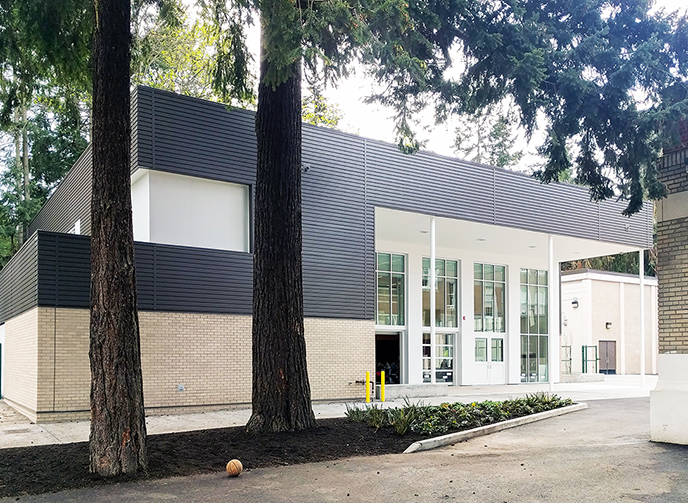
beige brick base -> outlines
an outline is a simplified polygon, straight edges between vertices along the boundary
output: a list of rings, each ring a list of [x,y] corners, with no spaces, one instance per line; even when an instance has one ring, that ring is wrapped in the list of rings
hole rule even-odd
[[[144,383],[144,399],[148,414],[190,412],[219,409],[251,403],[251,316],[158,312],[140,312],[142,367]],[[89,418],[90,371],[88,358],[89,336],[89,314],[87,309],[40,308],[33,309],[6,322],[6,395],[8,402],[31,419],[40,422]],[[305,319],[308,367],[313,400],[362,398],[365,392],[364,387],[354,382],[363,378],[366,370],[374,371],[375,338],[373,320],[321,319]],[[185,391],[178,391],[178,385],[183,385]]]

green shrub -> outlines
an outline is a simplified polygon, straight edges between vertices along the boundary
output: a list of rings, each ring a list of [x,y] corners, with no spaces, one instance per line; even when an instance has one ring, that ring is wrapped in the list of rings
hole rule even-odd
[[[438,406],[428,406],[421,403],[413,404],[406,398],[402,408],[383,408],[375,404],[369,405],[364,409],[347,406],[346,416],[350,421],[365,422],[370,426],[375,428],[392,427],[398,435],[404,435],[409,431],[429,436],[441,435],[451,431],[465,430],[535,413],[571,405],[572,401],[553,394],[538,392],[521,398],[511,399],[500,402],[490,401],[465,403],[443,403]]]

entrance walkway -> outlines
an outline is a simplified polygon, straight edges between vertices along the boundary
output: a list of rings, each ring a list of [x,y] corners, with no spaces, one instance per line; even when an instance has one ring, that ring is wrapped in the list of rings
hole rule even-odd
[[[89,421],[32,424],[23,416],[12,409],[0,400],[0,448],[87,441],[89,436]],[[640,376],[606,376],[604,382],[584,383],[563,383],[554,385],[554,392],[561,396],[570,398],[577,402],[614,398],[647,397],[656,384],[657,376],[646,376],[646,387],[640,388]],[[157,434],[245,425],[250,416],[250,408],[191,414],[150,416],[146,419],[148,434]],[[411,402],[421,401],[427,404],[438,404],[444,402],[468,402],[488,400],[502,400],[540,391],[547,391],[547,384],[526,384],[522,385],[478,386],[458,386],[450,389],[450,395],[430,398],[408,397]],[[347,404],[342,402],[315,402],[313,408],[317,418],[343,417],[345,413]],[[386,406],[403,406],[404,399],[386,402]],[[360,407],[366,404],[357,403]]]

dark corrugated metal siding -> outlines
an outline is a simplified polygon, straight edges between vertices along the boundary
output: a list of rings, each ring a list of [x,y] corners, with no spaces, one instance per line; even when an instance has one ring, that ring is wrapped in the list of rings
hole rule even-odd
[[[366,220],[364,142],[363,138],[348,136],[344,137],[330,130],[303,125],[303,164],[307,168],[302,176],[303,214],[303,253],[304,311],[307,317],[357,318],[364,319],[373,315],[368,309],[373,293],[367,288],[365,264],[373,260],[372,252],[365,247],[366,235],[372,236],[372,228],[366,228]]]
[[[139,310],[150,310],[236,314],[252,314],[252,258],[251,254],[235,252],[135,242],[135,254]],[[90,287],[90,237],[38,231],[38,306],[88,308]]]
[[[57,232],[68,232],[74,225],[77,220],[81,220],[81,234],[90,234],[91,223],[90,206],[91,198],[92,160],[91,147],[89,145],[31,223],[28,230],[30,235],[39,229]]]
[[[2,295],[0,303],[0,324],[36,306],[37,298],[37,258],[38,254],[37,247],[37,235],[33,234],[0,272],[0,291]]]
[[[591,203],[585,188],[562,184],[543,186],[529,176],[424,152],[409,156],[400,154],[394,145],[304,124],[303,142],[303,203],[304,309],[306,316],[363,319],[374,318],[374,210],[376,206],[556,234],[649,247],[652,242],[652,205],[647,203],[641,214],[629,219],[621,216],[622,202]],[[252,112],[236,110],[228,111],[224,105],[139,86],[132,101],[132,166],[253,186],[255,178],[256,146]],[[135,243],[140,309],[240,314],[251,313],[252,263],[251,254],[143,243]],[[40,300],[41,304],[88,307],[88,238],[75,236],[53,237],[39,237]],[[69,205],[81,207],[79,215],[87,215],[84,193],[90,200],[90,154],[88,171],[78,162],[31,227],[66,232],[74,222]],[[90,215],[82,220],[82,232],[90,228]]]

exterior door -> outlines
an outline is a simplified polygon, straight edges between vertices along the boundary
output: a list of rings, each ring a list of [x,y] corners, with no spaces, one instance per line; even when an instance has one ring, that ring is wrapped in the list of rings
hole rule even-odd
[[[505,384],[504,349],[504,337],[499,337],[477,337],[475,343],[475,380],[476,384]]]
[[[599,350],[600,354],[599,361],[599,372],[605,374],[616,374],[616,341],[599,341]]]

